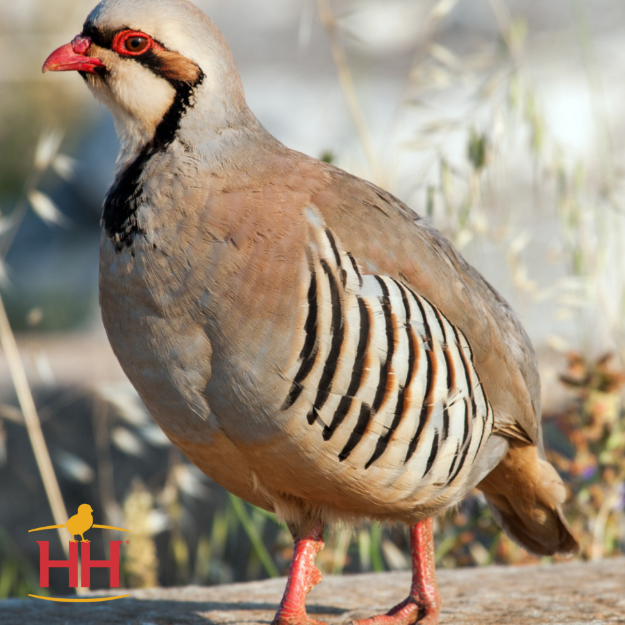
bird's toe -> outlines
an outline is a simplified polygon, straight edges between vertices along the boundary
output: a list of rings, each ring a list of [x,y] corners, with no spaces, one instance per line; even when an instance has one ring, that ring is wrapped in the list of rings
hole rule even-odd
[[[321,621],[310,618],[307,614],[300,616],[290,616],[286,617],[277,615],[272,622],[272,625],[328,625],[323,621]]]
[[[414,599],[410,597],[390,610],[387,614],[374,616],[369,618],[352,621],[352,625],[438,625],[438,621],[439,608],[436,606],[418,606]]]

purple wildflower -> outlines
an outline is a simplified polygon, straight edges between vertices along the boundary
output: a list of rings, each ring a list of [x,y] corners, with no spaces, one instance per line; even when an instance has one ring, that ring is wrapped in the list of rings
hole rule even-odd
[[[597,471],[597,470],[596,466],[590,465],[589,465],[583,469],[580,473],[580,477],[581,476],[583,480],[589,480],[593,478]]]

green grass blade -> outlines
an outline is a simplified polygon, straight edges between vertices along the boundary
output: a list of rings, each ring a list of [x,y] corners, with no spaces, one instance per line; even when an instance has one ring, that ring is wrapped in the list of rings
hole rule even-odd
[[[248,537],[253,548],[266,571],[270,577],[279,577],[279,572],[264,544],[256,527],[252,521],[248,513],[242,500],[229,493],[230,502],[235,513]]]

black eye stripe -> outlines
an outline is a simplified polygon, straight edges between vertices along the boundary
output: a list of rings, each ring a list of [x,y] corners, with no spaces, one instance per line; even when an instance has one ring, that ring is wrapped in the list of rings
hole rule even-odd
[[[143,54],[138,56],[131,57],[131,59],[139,63],[150,70],[156,75],[161,76],[162,72],[162,68],[163,62],[161,58],[150,49]]]
[[[111,49],[114,37],[119,32],[130,29],[125,27],[120,29],[113,30],[100,28],[91,23],[85,23],[83,28],[82,35],[90,38],[93,43],[98,46],[107,49]]]
[[[92,23],[85,23],[83,27],[82,36],[89,37],[94,44],[102,48],[112,50],[113,40],[118,33],[126,31],[130,31],[134,30],[127,26],[115,29],[107,29],[96,26]],[[152,40],[167,51],[167,48],[160,42],[155,39]],[[127,41],[140,38],[138,35],[136,37],[132,37]]]

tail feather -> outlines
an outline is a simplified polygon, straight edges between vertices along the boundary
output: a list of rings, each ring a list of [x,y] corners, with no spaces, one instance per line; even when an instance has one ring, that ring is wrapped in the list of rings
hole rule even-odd
[[[579,544],[572,534],[561,510],[561,505],[566,497],[566,490],[560,478],[552,465],[538,457],[538,451],[535,446],[511,440],[508,452],[497,466],[477,487],[484,492],[495,518],[510,537],[530,552],[539,555],[570,554],[578,552]]]

